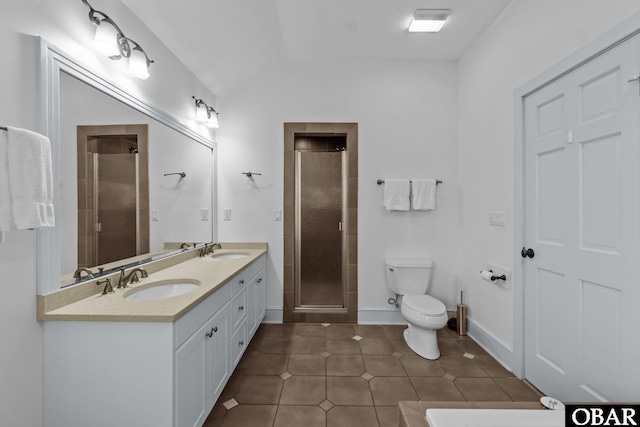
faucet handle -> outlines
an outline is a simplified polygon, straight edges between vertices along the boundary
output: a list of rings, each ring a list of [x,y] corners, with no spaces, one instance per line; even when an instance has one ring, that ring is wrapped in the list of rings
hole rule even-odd
[[[106,278],[106,279],[97,281],[96,284],[98,286],[105,284],[105,286],[103,290],[102,295],[106,295],[115,292],[111,284],[110,278]]]

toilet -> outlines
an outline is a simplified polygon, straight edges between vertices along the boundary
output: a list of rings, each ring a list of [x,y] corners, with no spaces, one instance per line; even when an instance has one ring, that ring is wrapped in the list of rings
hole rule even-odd
[[[433,263],[431,259],[406,259],[394,258],[385,260],[386,280],[388,288],[397,295],[402,297],[397,300],[401,308],[401,313],[408,323],[408,328],[403,331],[404,338],[409,347],[419,355],[427,359],[434,360],[440,358],[440,352],[438,347],[436,331],[446,325],[448,317],[445,305],[437,299],[426,294],[429,288]]]

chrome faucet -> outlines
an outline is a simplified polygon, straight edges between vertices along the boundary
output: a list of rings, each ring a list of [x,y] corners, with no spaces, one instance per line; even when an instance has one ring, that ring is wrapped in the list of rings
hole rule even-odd
[[[95,285],[101,286],[99,285],[105,284],[104,291],[103,289],[102,295],[106,295],[115,292],[112,287],[110,278],[107,278],[103,280],[98,280]]]
[[[143,268],[136,268],[130,271],[126,276],[124,267],[121,271],[118,282],[117,288],[127,288],[129,283],[138,283],[139,279],[137,274],[140,273],[142,278],[147,278],[149,273]]]
[[[87,277],[91,279],[94,278],[93,272],[90,269],[86,268],[79,268],[74,272],[73,277],[78,282],[81,280],[82,276],[82,272],[88,273],[87,274],[86,278]]]

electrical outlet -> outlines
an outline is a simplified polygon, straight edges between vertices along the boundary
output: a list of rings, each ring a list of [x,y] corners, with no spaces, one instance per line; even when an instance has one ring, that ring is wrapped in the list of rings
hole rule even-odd
[[[282,219],[282,210],[278,209],[277,208],[274,212],[274,220],[277,221],[281,221]]]
[[[159,211],[157,210],[152,210],[151,213],[151,217],[152,221],[159,221]]]
[[[201,220],[204,221],[208,221],[209,219],[209,210],[207,209],[201,209]]]
[[[495,276],[501,276],[505,274],[506,280],[497,280],[491,283],[495,284],[506,289],[511,289],[511,271],[505,268],[492,264],[487,264],[487,270],[491,270]]]
[[[223,220],[226,221],[230,221],[231,219],[231,209],[227,208],[223,210]]]

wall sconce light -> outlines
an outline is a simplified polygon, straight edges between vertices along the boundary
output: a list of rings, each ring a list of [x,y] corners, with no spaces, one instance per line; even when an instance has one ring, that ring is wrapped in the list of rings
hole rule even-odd
[[[89,16],[90,21],[97,26],[94,41],[95,48],[102,54],[114,60],[125,58],[129,58],[129,73],[133,76],[140,79],[145,80],[149,77],[149,67],[154,61],[150,59],[144,50],[138,43],[131,39],[126,37],[122,31],[112,19],[102,12],[96,10],[89,4],[87,0],[81,0],[90,9]]]
[[[195,117],[196,121],[201,122],[206,122],[207,127],[212,128],[219,128],[218,114],[214,108],[209,106],[201,99],[195,98],[195,96],[191,96],[195,101],[196,113]]]
[[[442,28],[451,12],[450,10],[432,9],[417,9],[409,27],[409,32],[439,32]]]

